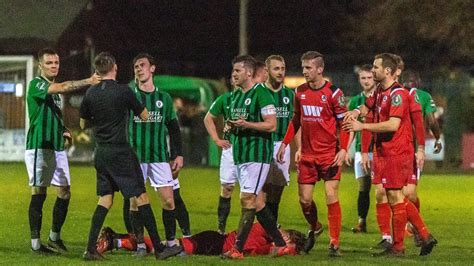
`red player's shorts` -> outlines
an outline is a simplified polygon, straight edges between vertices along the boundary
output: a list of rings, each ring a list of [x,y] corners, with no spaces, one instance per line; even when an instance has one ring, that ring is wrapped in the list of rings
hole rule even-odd
[[[372,174],[372,184],[382,184],[384,188],[389,189],[399,189],[406,185],[409,177],[412,175],[413,169],[413,156],[409,155],[401,155],[397,156],[382,157],[374,156],[373,163],[374,164]]]
[[[335,154],[328,156],[319,156],[315,157],[303,155],[300,160],[297,166],[298,178],[298,184],[314,184],[322,179],[322,180],[326,181],[333,180],[340,180],[341,176],[341,167],[336,166],[331,168],[334,158]]]
[[[420,171],[418,167],[417,168],[416,157],[414,157],[413,160],[413,166],[411,174],[410,173],[409,177],[407,181],[407,184],[412,184],[417,185],[420,177]]]

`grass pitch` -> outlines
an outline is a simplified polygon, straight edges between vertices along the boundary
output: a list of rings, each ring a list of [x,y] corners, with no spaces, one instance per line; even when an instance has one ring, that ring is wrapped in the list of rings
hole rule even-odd
[[[323,187],[318,183],[314,196],[318,209],[320,219],[325,228],[325,232],[318,240],[314,249],[307,255],[280,258],[256,257],[248,257],[240,262],[223,261],[218,257],[201,256],[179,257],[168,259],[167,264],[202,264],[211,265],[223,263],[254,264],[291,264],[295,265],[324,264],[349,264],[353,265],[388,264],[437,264],[470,265],[474,264],[474,195],[474,176],[466,174],[425,174],[419,188],[422,215],[427,225],[440,243],[428,257],[418,257],[419,249],[415,247],[411,238],[405,239],[407,254],[402,258],[373,258],[369,255],[373,252],[370,248],[380,241],[375,219],[374,200],[372,196],[368,220],[368,234],[354,234],[349,230],[357,221],[357,205],[358,185],[351,172],[345,172],[340,187],[340,199],[342,210],[341,250],[344,257],[330,259],[327,255],[328,238],[327,233],[327,209],[325,205]],[[0,198],[0,264],[39,264],[43,265],[92,264],[82,261],[81,256],[85,248],[92,214],[95,208],[97,200],[95,193],[95,172],[93,166],[71,165],[72,187],[72,197],[68,216],[62,232],[62,237],[70,251],[67,256],[36,256],[30,250],[28,211],[30,193],[26,171],[24,164],[0,164],[2,189]],[[184,168],[180,175],[181,193],[190,213],[191,227],[194,233],[204,230],[216,230],[216,211],[219,193],[218,168]],[[284,228],[292,228],[306,232],[306,225],[298,203],[295,176],[293,172],[291,185],[285,189],[280,210],[280,222]],[[99,264],[148,264],[157,262],[151,256],[140,260],[123,251],[106,254],[108,261]],[[42,239],[45,244],[51,225],[52,209],[56,195],[54,189],[50,187],[43,211]],[[108,215],[105,224],[119,231],[125,231],[122,219],[122,196],[117,194],[116,201]],[[232,208],[228,223],[228,230],[236,230],[240,212],[237,188],[232,201]],[[164,235],[159,201],[153,190],[148,189],[152,199],[152,204],[161,236]]]

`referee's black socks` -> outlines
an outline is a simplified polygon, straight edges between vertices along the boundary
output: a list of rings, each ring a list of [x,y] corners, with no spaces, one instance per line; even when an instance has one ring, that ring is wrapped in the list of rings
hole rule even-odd
[[[153,245],[155,249],[155,252],[161,252],[164,250],[164,246],[161,244],[161,240],[157,230],[156,222],[153,211],[149,203],[144,205],[138,206],[138,209],[140,213],[143,220],[144,225],[147,230],[150,237]]]
[[[134,233],[134,229],[131,220],[130,201],[130,199],[124,198],[123,205],[123,210],[122,208],[123,214],[123,218],[127,233],[131,234]]]
[[[139,211],[129,211],[130,220],[131,226],[132,228],[130,233],[131,233],[135,236],[137,244],[145,243],[144,242],[144,224],[143,219],[140,214]]]
[[[272,238],[276,246],[280,247],[286,245],[286,243],[277,227],[276,221],[273,216],[272,212],[270,210],[266,205],[263,209],[256,213],[256,216],[258,221],[262,226],[265,230],[268,235]]]
[[[235,246],[240,252],[242,252],[246,241],[253,225],[254,220],[256,211],[256,209],[252,209],[242,208],[241,213],[241,218],[239,224],[238,230],[237,231],[237,235],[236,239]]]
[[[90,253],[95,253],[96,251],[96,242],[108,212],[108,209],[98,204],[93,215],[90,228],[87,249]]]
[[[31,199],[29,207],[29,223],[30,227],[31,239],[38,239],[40,238],[40,234],[42,222],[42,210],[44,202],[46,198],[46,194],[37,194],[31,196]]]

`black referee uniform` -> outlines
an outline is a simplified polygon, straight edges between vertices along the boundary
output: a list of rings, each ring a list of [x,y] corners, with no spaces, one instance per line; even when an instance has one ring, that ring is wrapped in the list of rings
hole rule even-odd
[[[137,197],[146,192],[142,174],[139,162],[135,153],[128,142],[127,127],[130,110],[139,115],[145,108],[136,98],[128,86],[120,84],[113,80],[105,80],[100,83],[91,87],[84,98],[80,110],[80,114],[81,118],[88,120],[93,128],[96,141],[95,166],[97,173],[97,196],[103,196],[112,194],[119,189],[125,198]]]

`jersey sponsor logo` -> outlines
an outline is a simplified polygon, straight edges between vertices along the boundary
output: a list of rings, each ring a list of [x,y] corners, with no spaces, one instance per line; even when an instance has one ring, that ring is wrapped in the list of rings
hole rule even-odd
[[[323,109],[323,107],[319,106],[306,105],[302,105],[304,113],[305,116],[320,117]]]
[[[158,108],[162,108],[163,106],[163,102],[159,100],[157,101],[155,102],[157,103],[155,103]]]
[[[392,96],[392,100],[391,104],[394,106],[398,106],[402,104],[402,100],[401,96],[397,94],[397,95]]]
[[[161,123],[163,120],[163,116],[160,111],[149,111],[148,113],[149,115],[147,120],[146,121],[140,120],[142,119],[138,116],[134,116],[133,120],[134,120],[135,123]]]
[[[250,105],[252,100],[249,98],[247,98],[244,102],[245,105]]]
[[[286,118],[290,116],[290,110],[289,112],[288,107],[284,106],[285,107],[276,107],[276,114],[277,118]]]
[[[288,97],[283,97],[283,103],[285,104],[289,104],[290,100]]]
[[[340,106],[345,106],[345,98],[342,94],[340,97],[339,95],[338,102]]]
[[[243,119],[247,119],[249,114],[248,113],[246,108],[235,108],[231,109],[231,120]]]
[[[327,99],[326,95],[322,95],[321,98],[322,102],[326,102],[327,100]]]

